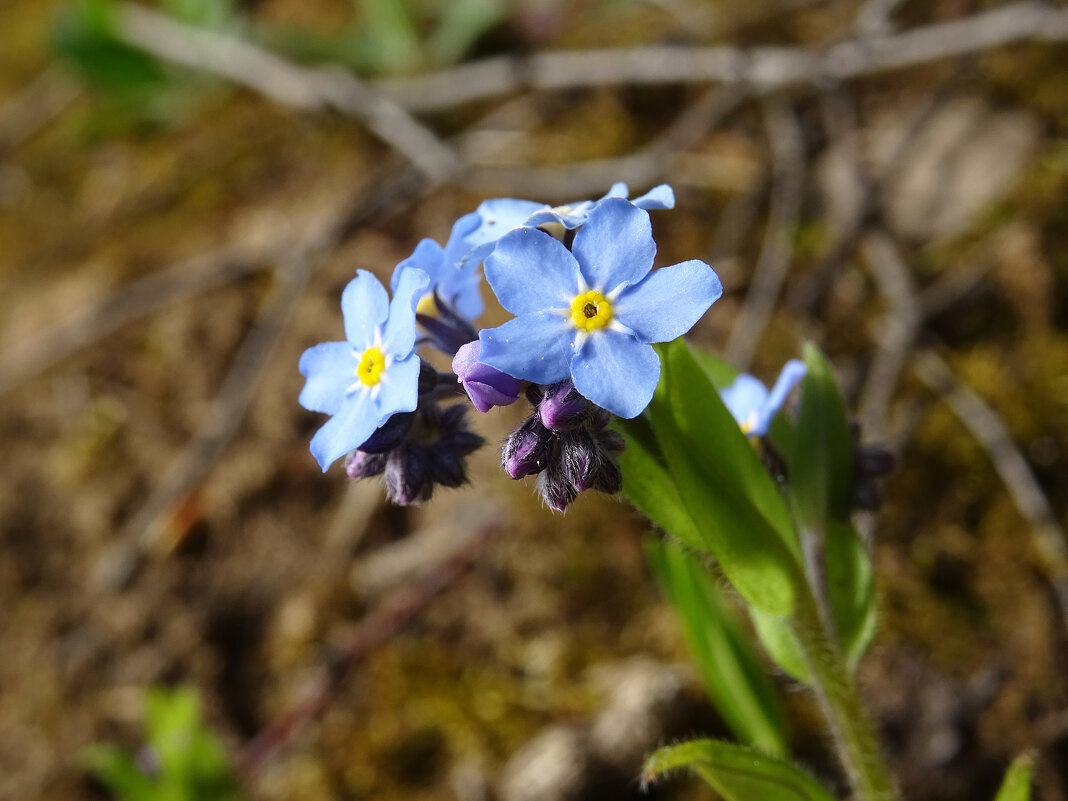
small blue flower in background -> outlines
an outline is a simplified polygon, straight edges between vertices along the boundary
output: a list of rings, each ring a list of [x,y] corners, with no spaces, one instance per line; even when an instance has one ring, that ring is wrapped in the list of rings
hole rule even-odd
[[[444,248],[431,238],[421,240],[411,255],[396,266],[391,283],[391,290],[396,291],[400,277],[405,269],[413,267],[424,271],[430,277],[426,297],[431,298],[434,293],[463,317],[470,321],[478,317],[483,311],[483,304],[479,289],[480,279],[478,271],[479,262],[469,260],[461,264],[471,247],[467,240],[482,223],[481,217],[475,212],[460,217],[454,224],[449,239]],[[424,300],[421,305],[420,312],[433,313],[434,308]]]
[[[722,390],[720,394],[726,406],[738,422],[745,434],[752,437],[764,436],[767,432],[772,420],[785,401],[786,397],[796,384],[802,380],[806,373],[806,365],[802,362],[796,359],[787,361],[770,393],[761,381],[748,374],[740,374],[731,385]]]
[[[504,235],[517,228],[528,227],[532,228],[556,222],[568,230],[577,228],[585,223],[598,204],[610,198],[626,198],[630,191],[625,183],[615,183],[605,196],[598,200],[586,200],[554,207],[531,201],[503,198],[484,201],[474,213],[479,216],[479,225],[466,236],[465,240],[471,250],[464,259],[464,263],[480,263],[486,259],[496,244]],[[671,209],[675,204],[674,192],[668,184],[661,184],[643,195],[628,202],[640,208],[648,210]]]
[[[721,281],[708,264],[695,259],[651,272],[656,249],[648,213],[620,197],[599,201],[576,235],[571,252],[553,237],[534,228],[522,227],[505,235],[485,262],[486,277],[502,306],[517,317],[501,326],[480,331],[480,361],[513,376],[545,385],[571,378],[577,391],[589,401],[621,417],[633,418],[649,404],[660,375],[659,358],[649,343],[671,341],[689,330],[722,293]]]
[[[300,404],[307,409],[333,415],[313,436],[309,449],[324,472],[332,462],[360,446],[395,413],[413,411],[417,408],[420,360],[413,352],[416,334],[415,307],[429,285],[429,277],[422,270],[409,268],[398,272],[392,303],[376,277],[363,269],[344,289],[341,303],[347,341],[322,343],[307,350],[301,356],[299,370],[308,379],[299,397]]]

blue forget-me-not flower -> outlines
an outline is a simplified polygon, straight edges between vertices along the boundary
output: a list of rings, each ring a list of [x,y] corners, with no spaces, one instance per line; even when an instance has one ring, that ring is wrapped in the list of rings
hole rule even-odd
[[[341,300],[346,341],[322,343],[307,350],[301,356],[299,370],[308,379],[299,397],[300,404],[310,410],[332,415],[313,437],[309,448],[324,472],[334,460],[359,447],[394,414],[413,411],[417,408],[420,359],[413,352],[416,335],[415,306],[429,287],[429,276],[420,269],[409,268],[398,271],[392,303],[376,276],[361,269],[345,288]]]
[[[765,436],[774,417],[795,385],[802,380],[807,371],[804,362],[795,359],[787,362],[770,392],[763,383],[751,375],[743,374],[738,375],[732,384],[721,391],[720,395],[728,409],[738,422],[745,434],[752,437]]]
[[[391,283],[391,290],[396,291],[400,276],[406,268],[413,267],[423,270],[429,277],[430,282],[419,308],[420,313],[433,313],[434,309],[429,302],[435,295],[470,322],[482,314],[483,304],[479,289],[478,261],[463,259],[472,248],[468,238],[482,225],[482,219],[476,212],[462,216],[454,223],[449,238],[444,248],[432,239],[427,238],[420,241],[411,256],[397,264]]]
[[[476,264],[485,260],[496,244],[505,235],[516,228],[527,227],[532,228],[553,223],[557,223],[569,230],[577,228],[585,223],[598,204],[610,198],[627,198],[630,188],[624,183],[615,183],[600,200],[585,200],[553,207],[545,204],[520,199],[502,198],[488,200],[481,203],[474,214],[479,217],[479,224],[464,237],[470,251],[463,259],[465,265],[471,263]],[[646,210],[671,209],[675,204],[674,192],[668,184],[662,184],[629,202],[638,207]]]
[[[632,418],[642,412],[652,398],[660,373],[659,358],[649,343],[671,341],[689,330],[722,293],[721,281],[709,265],[696,259],[651,271],[656,250],[648,213],[622,198],[600,200],[577,233],[570,251],[559,241],[536,228],[522,227],[503,236],[485,262],[486,277],[502,306],[517,317],[501,326],[480,332],[480,361],[515,377],[546,385],[572,378],[576,390],[593,403],[621,417]]]

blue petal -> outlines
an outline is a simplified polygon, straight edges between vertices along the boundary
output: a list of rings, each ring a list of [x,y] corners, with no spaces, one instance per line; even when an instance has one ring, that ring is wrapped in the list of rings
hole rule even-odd
[[[569,320],[554,312],[536,312],[518,317],[496,328],[482,330],[479,335],[481,349],[479,358],[481,362],[516,378],[528,380],[543,384],[553,383],[567,378],[574,349],[575,330]]]
[[[346,337],[353,346],[362,351],[372,344],[376,330],[384,323],[389,313],[389,296],[376,277],[368,271],[358,269],[356,277],[347,284],[342,293],[341,306],[344,319]]]
[[[449,238],[444,248],[445,264],[455,266],[459,266],[476,243],[471,242],[471,237],[482,224],[482,217],[475,211],[458,218],[452,227]]]
[[[660,374],[660,360],[652,347],[627,334],[603,329],[591,333],[571,363],[571,373],[576,390],[592,402],[623,418],[633,418],[642,412],[652,399]]]
[[[427,274],[421,269],[409,267],[399,271],[396,290],[389,308],[389,317],[383,333],[383,351],[402,358],[408,355],[414,347],[416,332],[415,307],[429,286],[430,280]]]
[[[316,433],[310,442],[310,451],[324,472],[336,459],[357,448],[371,435],[379,423],[378,414],[369,390],[359,389],[352,394],[338,410]]]
[[[481,225],[465,237],[470,246],[477,246],[496,241],[513,229],[524,224],[531,215],[546,208],[545,204],[529,201],[505,198],[487,200],[480,204],[476,212],[481,218]]]
[[[656,251],[648,213],[619,198],[609,198],[599,203],[591,213],[587,222],[576,234],[572,252],[581,266],[582,274],[591,288],[605,293],[623,284],[635,283],[643,278],[651,269]]]
[[[381,425],[395,413],[415,411],[418,401],[418,380],[420,369],[420,359],[412,353],[406,358],[395,361],[384,371],[375,403],[378,411],[377,425]]]
[[[627,198],[629,194],[629,189],[627,184],[622,182],[616,182],[600,200],[604,200],[612,197]]]
[[[671,209],[675,207],[675,198],[672,187],[666,184],[662,184],[655,187],[645,194],[632,200],[632,203],[640,208],[648,210]]]
[[[486,278],[502,306],[510,312],[517,315],[549,309],[568,309],[579,288],[579,266],[572,254],[558,241],[544,232],[531,228],[520,228],[504,237],[487,259],[485,265]]]
[[[762,431],[752,433],[765,434],[770,424],[771,420],[783,405],[788,394],[804,377],[807,371],[806,365],[801,360],[793,359],[785,364],[775,384],[763,405],[761,412],[761,420],[757,422]]]
[[[692,260],[655,270],[639,283],[624,290],[613,305],[613,315],[645,342],[665,342],[673,340],[688,331],[722,293],[722,283],[710,266],[699,260]]]
[[[596,205],[595,201],[585,200],[550,208],[546,208],[532,214],[524,223],[524,227],[535,227],[555,222],[563,226],[567,229],[574,229],[584,224],[587,220],[591,211]]]
[[[298,402],[308,410],[330,414],[335,414],[340,408],[345,400],[345,392],[357,379],[356,370],[357,362],[354,356],[353,346],[347,342],[330,342],[317,345],[305,351],[300,358],[299,371],[306,377],[307,381],[298,398]]]
[[[408,268],[413,267],[423,270],[429,277],[432,289],[442,278],[445,262],[445,251],[437,242],[428,238],[420,241],[411,255],[397,264],[391,278],[391,290],[395,295],[403,271]]]
[[[721,397],[727,407],[740,426],[749,426],[750,432],[759,420],[760,410],[765,403],[768,393],[764,384],[754,377],[747,374],[739,374],[731,385],[721,391]]]

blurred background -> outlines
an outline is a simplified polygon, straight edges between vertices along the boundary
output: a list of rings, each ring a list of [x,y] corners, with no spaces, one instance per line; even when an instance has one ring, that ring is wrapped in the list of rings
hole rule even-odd
[[[683,638],[645,563],[646,524],[625,502],[587,492],[563,517],[541,508],[529,481],[511,482],[497,467],[499,443],[526,413],[522,403],[475,420],[488,445],[471,460],[472,487],[440,491],[425,508],[387,508],[375,482],[349,483],[338,466],[322,476],[306,447],[323,418],[299,408],[297,360],[306,346],[341,338],[340,290],[360,267],[387,277],[423,236],[444,242],[454,220],[491,196],[560,203],[601,196],[617,180],[637,194],[665,181],[676,189],[677,210],[653,213],[659,265],[701,257],[717,269],[727,289],[691,337],[768,382],[808,338],[829,353],[868,442],[882,442],[899,456],[880,512],[861,521],[875,559],[881,623],[859,680],[908,799],[988,799],[1013,755],[1035,750],[1038,799],[1068,800],[1068,462],[1068,13],[1061,4],[975,0],[452,0],[163,0],[159,3],[0,1],[0,671],[0,799],[94,799],[114,797],[84,767],[87,746],[110,741],[135,754],[146,741],[143,690],[154,685],[195,687],[206,722],[243,775],[243,798],[524,800],[635,798],[642,755],[679,737],[726,735],[689,662]],[[811,701],[781,676],[796,756],[833,788],[842,784]],[[683,777],[652,789],[651,798],[710,799],[710,791]],[[484,325],[505,319],[491,306]]]

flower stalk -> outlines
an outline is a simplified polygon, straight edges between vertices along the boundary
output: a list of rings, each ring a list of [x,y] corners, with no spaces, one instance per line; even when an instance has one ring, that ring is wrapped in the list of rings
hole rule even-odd
[[[858,693],[854,678],[840,649],[827,629],[814,597],[805,599],[793,621],[793,631],[810,670],[813,686],[820,703],[821,710],[832,731],[838,756],[852,784],[857,801],[896,801],[899,797],[886,767],[873,730]]]

